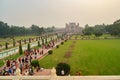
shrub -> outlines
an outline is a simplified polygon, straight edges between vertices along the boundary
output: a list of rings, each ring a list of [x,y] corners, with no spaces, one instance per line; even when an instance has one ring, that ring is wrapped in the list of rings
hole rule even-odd
[[[64,43],[65,42],[61,42],[62,46]]]
[[[104,39],[108,39],[108,37],[104,37]]]
[[[64,41],[67,42],[67,39]]]
[[[69,75],[70,71],[70,65],[66,63],[58,63],[56,67],[56,73],[58,76],[62,76]],[[61,72],[64,71],[64,74]]]
[[[50,50],[49,49],[48,54],[52,54],[53,52],[54,51]]]
[[[33,60],[31,63],[31,65],[35,67],[39,66],[39,61],[37,60]]]
[[[59,48],[59,45],[57,45],[56,48]]]

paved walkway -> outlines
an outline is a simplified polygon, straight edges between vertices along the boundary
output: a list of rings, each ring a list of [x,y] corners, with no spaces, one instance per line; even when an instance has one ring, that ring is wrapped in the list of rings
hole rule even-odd
[[[45,69],[42,71],[35,72],[37,71],[35,71],[33,76],[50,76],[51,74],[51,69]]]
[[[48,56],[48,51],[51,50],[56,47],[56,45],[60,44],[62,42],[60,41],[58,42],[56,42],[53,48],[45,49],[43,49],[43,55],[37,54],[37,60],[43,59],[47,54]],[[38,72],[34,71],[35,73],[34,74],[35,76],[39,75],[48,76],[46,75],[51,75],[51,69],[45,69],[43,70]],[[29,69],[23,69],[22,75],[24,75],[25,71]],[[2,68],[6,66],[6,65],[6,64],[0,68],[0,69],[4,69]],[[34,61],[34,56],[32,56],[32,57]]]
[[[37,71],[34,71],[34,75],[32,76],[38,76],[39,75],[46,76],[51,75],[51,69],[45,69],[41,71],[39,69],[38,73]],[[46,49],[43,49],[43,55],[38,54],[37,56],[37,60],[43,59],[47,54],[48,56],[48,51],[53,49],[54,48],[56,48],[56,45],[58,45],[62,42],[60,41],[56,43],[55,43],[54,47],[53,48]],[[29,69],[24,69],[22,73],[23,76],[25,72],[25,71]],[[35,57],[33,56],[32,56],[33,58]]]

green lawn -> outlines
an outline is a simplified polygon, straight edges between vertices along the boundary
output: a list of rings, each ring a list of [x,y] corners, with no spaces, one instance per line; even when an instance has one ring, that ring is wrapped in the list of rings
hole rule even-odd
[[[71,75],[74,75],[77,71],[81,71],[82,73],[82,75],[120,75],[120,62],[119,64],[120,58],[120,39],[115,39],[113,40],[70,40],[64,44],[59,46],[59,48],[58,49],[54,49],[53,54],[51,55],[46,56],[44,59],[40,60],[40,63],[41,67],[49,68],[56,67],[57,63],[61,62],[65,62],[69,64],[70,64],[71,68]]]
[[[95,35],[93,34],[89,36],[88,35],[80,36],[82,35],[74,35],[70,38],[72,39],[76,39],[74,38],[77,37],[77,39],[84,38],[88,38],[89,37],[90,39],[94,39],[95,37]],[[103,35],[99,37],[97,37],[102,39],[105,38],[110,38],[108,37],[116,38],[120,38],[117,36],[112,36],[109,34],[103,34]]]

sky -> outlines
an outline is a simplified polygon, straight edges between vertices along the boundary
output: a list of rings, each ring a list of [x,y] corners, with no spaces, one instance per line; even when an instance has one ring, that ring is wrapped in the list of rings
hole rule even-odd
[[[107,24],[111,24],[116,20],[120,19],[120,0],[0,0],[0,21],[2,21],[8,23],[9,25],[13,25],[29,27],[33,24],[37,25],[41,27],[49,27],[54,26],[60,28],[65,27],[65,23],[74,22],[79,23],[80,26],[83,27],[87,24],[91,25],[92,26],[98,24],[103,24],[103,23]]]

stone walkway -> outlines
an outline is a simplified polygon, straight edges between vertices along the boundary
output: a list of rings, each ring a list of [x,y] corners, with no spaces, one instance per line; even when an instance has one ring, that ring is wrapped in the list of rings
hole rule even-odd
[[[34,75],[32,76],[46,76],[51,75],[51,69],[45,69],[41,71],[40,69],[37,73],[37,71],[34,71]],[[47,49],[43,49],[43,55],[38,54],[37,56],[37,60],[43,59],[47,54],[48,56],[48,51],[51,50],[56,47],[56,45],[58,45],[63,41],[58,41],[60,42],[55,43],[55,46],[52,48]],[[22,75],[24,75],[25,71],[29,69],[23,69]],[[4,69],[3,68],[6,64],[0,68],[0,69]],[[34,56],[32,56],[33,58],[34,60]]]
[[[44,69],[44,70],[37,72],[38,71],[34,71],[34,75],[32,76],[46,76],[51,75],[51,69]],[[62,41],[55,43],[54,47],[53,48],[46,49],[43,49],[43,55],[37,55],[37,60],[41,60],[42,59],[47,55],[48,55],[48,51],[53,49],[54,48],[56,48],[56,45],[59,45],[61,42]],[[25,71],[29,69],[24,69],[22,75],[24,75]]]
[[[36,73],[32,76],[50,76],[51,74],[51,69],[45,69],[42,71],[34,72]]]

